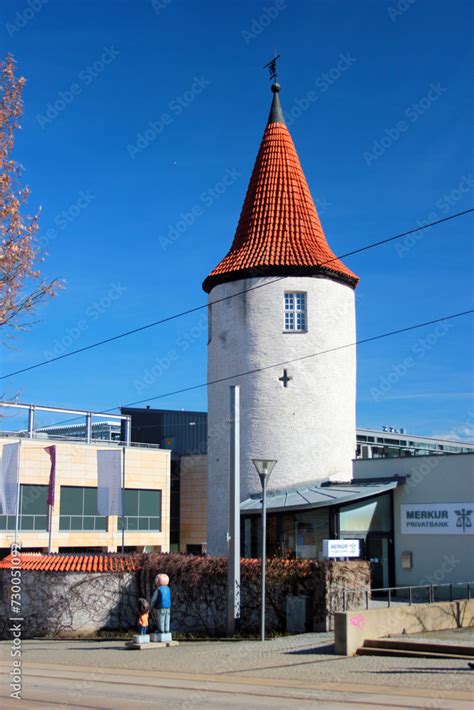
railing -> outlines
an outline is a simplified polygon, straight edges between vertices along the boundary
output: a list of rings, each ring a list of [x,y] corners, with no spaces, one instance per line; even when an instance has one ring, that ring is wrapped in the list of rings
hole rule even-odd
[[[80,436],[72,435],[66,435],[54,434],[38,430],[30,434],[24,430],[20,431],[0,430],[0,437],[22,439],[39,440],[47,442],[52,441],[68,442],[75,444],[88,444],[85,434]],[[129,444],[123,441],[113,439],[111,440],[92,436],[89,443],[95,446],[106,447],[106,446],[121,447],[126,446],[138,448],[161,449],[160,445],[156,444],[137,442],[129,442]]]
[[[474,587],[474,582],[435,584],[379,588],[365,591],[365,609],[376,608],[384,604],[388,608],[395,606],[419,604],[426,603],[431,604],[442,601],[452,601],[464,599],[470,600],[472,591]],[[357,592],[357,590],[342,590],[343,612],[348,611],[348,592]]]

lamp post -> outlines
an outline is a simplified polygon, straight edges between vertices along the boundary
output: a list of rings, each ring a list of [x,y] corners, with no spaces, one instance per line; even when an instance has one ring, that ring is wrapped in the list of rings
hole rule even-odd
[[[260,459],[252,459],[258,473],[262,487],[262,513],[261,536],[261,641],[265,641],[265,599],[266,565],[266,497],[267,483],[273,469],[277,462],[276,460]]]

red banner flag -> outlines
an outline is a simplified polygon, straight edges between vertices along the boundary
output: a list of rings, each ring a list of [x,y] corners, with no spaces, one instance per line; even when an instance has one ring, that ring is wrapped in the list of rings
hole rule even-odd
[[[55,496],[55,488],[56,466],[56,446],[52,445],[54,446],[45,447],[45,451],[49,454],[51,461],[51,466],[49,482],[48,489],[48,497],[47,502],[49,506],[54,506]]]

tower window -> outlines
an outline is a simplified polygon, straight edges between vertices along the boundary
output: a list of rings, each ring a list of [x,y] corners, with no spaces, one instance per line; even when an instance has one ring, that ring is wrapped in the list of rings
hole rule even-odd
[[[284,332],[307,332],[307,294],[304,292],[285,292],[284,297]]]

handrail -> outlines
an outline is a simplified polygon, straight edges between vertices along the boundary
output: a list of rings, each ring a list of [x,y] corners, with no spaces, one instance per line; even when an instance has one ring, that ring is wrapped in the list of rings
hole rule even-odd
[[[371,592],[375,592],[386,591],[390,590],[391,591],[402,589],[419,589],[417,588],[425,589],[430,586],[435,587],[460,585],[465,586],[468,584],[474,584],[473,580],[469,582],[464,582],[442,583],[427,584],[423,585],[410,585],[391,587],[375,588],[371,588]]]
[[[428,591],[428,601],[423,603],[435,603],[435,591],[441,587],[447,587],[449,590],[449,601],[453,601],[453,588],[460,587],[466,588],[466,599],[470,600],[472,589],[474,589],[474,580],[467,582],[459,582],[421,585],[409,585],[393,587],[375,588],[368,590],[349,588],[339,585],[335,585],[335,588],[342,591],[343,612],[347,611],[347,593],[350,592],[365,595],[365,607],[368,611],[370,601],[378,601],[373,598],[374,593],[387,592],[387,608],[390,608],[393,601],[394,592],[401,590],[408,590],[408,606],[413,605],[413,590],[421,589]]]

